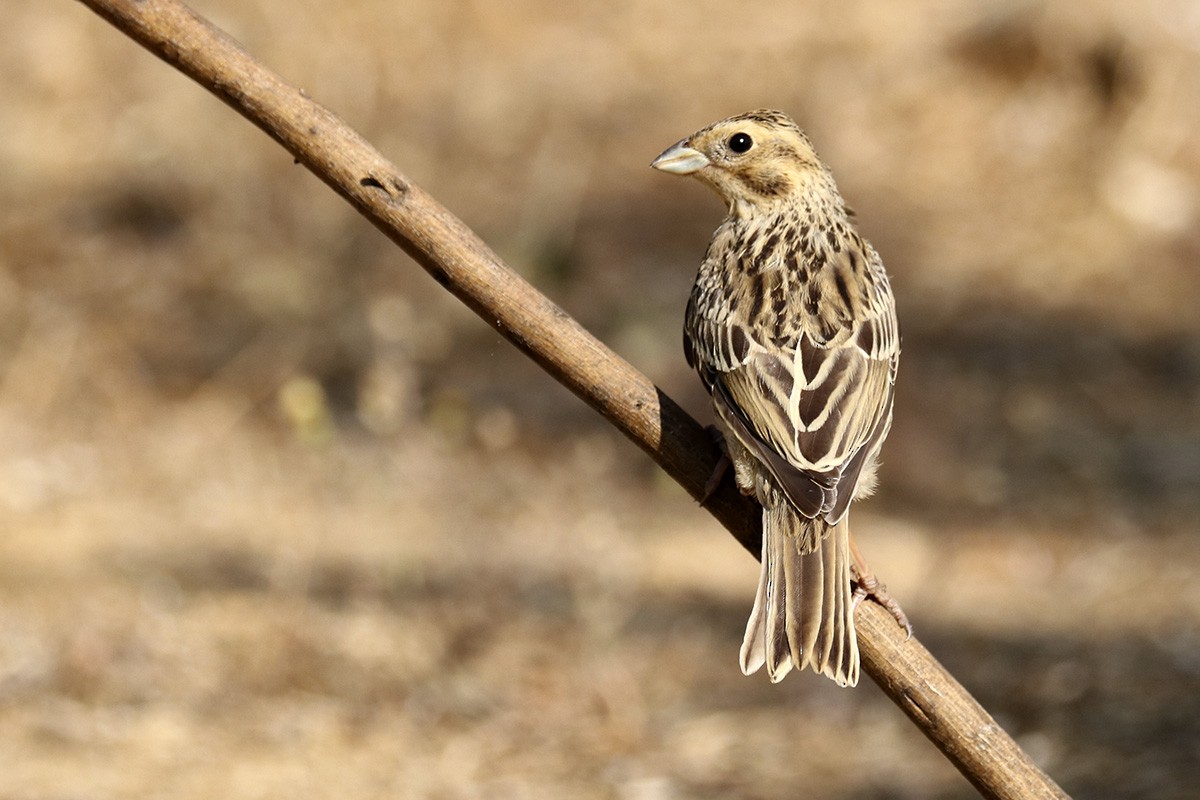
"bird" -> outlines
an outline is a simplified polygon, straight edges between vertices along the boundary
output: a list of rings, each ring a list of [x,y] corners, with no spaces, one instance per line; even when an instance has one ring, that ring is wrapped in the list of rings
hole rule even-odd
[[[704,491],[708,496],[731,465],[738,490],[761,503],[763,536],[759,582],[740,652],[741,671],[748,676],[764,666],[772,683],[792,671],[810,668],[844,686],[856,686],[861,672],[853,611],[867,595],[884,604],[912,636],[907,617],[865,565],[848,529],[850,503],[874,492],[879,451],[890,429],[900,343],[894,296],[880,256],[862,235],[829,170],[797,123],[782,111],[759,109],[718,121],[673,144],[650,164],[659,171],[698,178],[726,202],[727,214],[712,236],[685,309],[684,353],[711,396],[723,447],[722,463]]]

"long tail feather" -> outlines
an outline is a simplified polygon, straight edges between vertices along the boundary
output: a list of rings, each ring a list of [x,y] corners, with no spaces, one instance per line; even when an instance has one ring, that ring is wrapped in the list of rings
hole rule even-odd
[[[790,542],[784,537],[776,535],[768,536],[764,533],[767,543],[767,562],[763,565],[767,576],[766,598],[767,610],[765,637],[766,648],[765,659],[769,678],[773,682],[778,682],[792,669],[793,663],[791,649],[787,633],[787,623],[786,564],[790,557]]]
[[[768,571],[766,567],[768,546],[768,537],[763,536],[762,544],[760,576],[754,601],[740,653],[740,666],[744,675],[751,675],[765,664],[765,636],[766,596]]]
[[[749,675],[765,664],[772,682],[780,680],[794,667],[808,667],[835,680],[840,685],[856,686],[859,676],[859,659],[851,599],[848,529],[845,519],[833,526],[800,517],[784,502],[763,512],[764,537],[762,567],[758,589],[740,654],[741,669]]]

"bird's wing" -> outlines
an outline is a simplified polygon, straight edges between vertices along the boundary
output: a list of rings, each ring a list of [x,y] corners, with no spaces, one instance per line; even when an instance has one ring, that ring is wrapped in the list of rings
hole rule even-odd
[[[734,313],[721,313],[693,325],[687,343],[689,357],[709,387],[720,416],[745,447],[765,465],[800,512],[809,517],[823,516],[833,524],[844,515],[863,469],[877,451],[890,425],[894,378],[899,347],[892,296],[881,271],[861,299],[837,325],[817,324],[798,315],[796,325],[767,331]]]

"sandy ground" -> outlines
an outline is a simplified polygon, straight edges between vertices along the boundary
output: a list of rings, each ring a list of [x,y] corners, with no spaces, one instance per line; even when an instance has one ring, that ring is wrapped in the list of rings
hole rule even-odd
[[[266,138],[77,4],[15,0],[0,42],[0,800],[154,797],[675,798],[967,798],[975,794],[872,684],[847,692],[809,674],[775,685],[739,674],[735,659],[758,565],[644,457],[455,302]],[[485,236],[515,266],[702,418],[706,405],[678,350],[683,298],[720,207],[700,189],[645,169],[662,147],[724,114],[768,104],[790,110],[809,130],[894,275],[906,347],[880,496],[854,512],[862,547],[911,615],[921,639],[1076,798],[1191,798],[1200,751],[1200,347],[1200,18],[1191,2],[978,5],[970,2],[749,4],[627,2],[575,9],[543,1],[196,4],[262,58],[336,110]]]

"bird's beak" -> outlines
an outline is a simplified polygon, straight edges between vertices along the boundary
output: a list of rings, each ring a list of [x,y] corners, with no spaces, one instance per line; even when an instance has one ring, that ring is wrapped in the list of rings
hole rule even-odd
[[[709,165],[710,161],[703,153],[687,145],[685,140],[681,140],[658,156],[649,166],[668,173],[683,175],[690,175]]]

